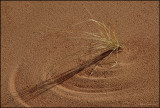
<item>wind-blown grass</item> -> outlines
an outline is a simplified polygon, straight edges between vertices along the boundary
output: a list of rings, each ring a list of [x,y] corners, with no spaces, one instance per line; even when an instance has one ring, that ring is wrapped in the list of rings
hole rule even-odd
[[[89,21],[94,23],[96,24],[98,28],[97,28],[99,32],[97,33],[83,32],[80,34],[85,35],[87,36],[83,37],[73,37],[71,38],[80,39],[85,39],[90,40],[99,41],[101,45],[99,47],[95,47],[96,50],[96,48],[100,49],[111,50],[109,49],[116,50],[120,47],[120,46],[119,42],[115,35],[115,32],[110,30],[110,28],[106,27],[106,25],[105,24],[100,22],[93,19],[89,19],[89,20],[81,22],[77,24],[73,25],[74,26],[87,22],[89,22]],[[69,33],[73,33],[75,32],[67,31]]]
[[[95,20],[94,19],[90,19],[86,21],[83,21],[74,25],[73,26],[73,27],[81,24],[89,22],[93,22],[97,27],[96,29],[99,31],[97,33],[85,32],[79,33],[86,36],[84,37],[70,37],[73,39],[81,39],[92,40],[98,42],[98,45],[92,46],[91,46],[93,51],[97,52],[95,53],[99,52],[108,51],[112,50],[113,51],[109,54],[108,58],[112,53],[112,52],[116,51],[117,53],[117,60],[118,58],[118,50],[119,50],[121,46],[116,36],[115,37],[115,32],[110,29],[110,27],[107,27],[104,23],[103,21],[103,23]],[[111,68],[116,66],[118,62],[118,59],[117,61],[116,59],[115,64],[112,65]],[[73,33],[75,32],[68,31],[68,33]],[[96,67],[93,69],[94,70]],[[93,73],[92,71],[91,74]]]

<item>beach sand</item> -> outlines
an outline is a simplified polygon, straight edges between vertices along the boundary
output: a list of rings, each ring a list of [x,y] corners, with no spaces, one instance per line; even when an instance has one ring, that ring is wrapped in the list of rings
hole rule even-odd
[[[1,101],[2,107],[70,107],[148,107],[159,107],[159,36],[159,1],[146,1],[142,2],[138,1],[95,1],[87,2],[65,1],[15,1],[2,1],[1,20],[1,90]],[[107,60],[104,60],[94,71],[93,75],[89,77],[88,74],[90,67],[76,74],[60,78],[56,80],[57,76],[77,66],[81,61],[85,63],[85,59],[80,59],[73,61],[69,59],[64,61],[63,59],[76,52],[84,46],[89,45],[89,40],[71,40],[66,37],[71,36],[80,36],[77,34],[68,34],[62,31],[68,29],[73,25],[94,17],[97,21],[102,21],[116,31],[116,35],[124,50],[118,54],[118,65],[107,72]],[[83,25],[79,25],[77,29],[81,31],[85,30],[89,31],[90,22]],[[50,81],[46,81],[52,74],[55,77]],[[92,16],[85,10],[88,9],[93,16]],[[103,73],[105,70],[105,78]],[[113,58],[116,56],[114,53]]]

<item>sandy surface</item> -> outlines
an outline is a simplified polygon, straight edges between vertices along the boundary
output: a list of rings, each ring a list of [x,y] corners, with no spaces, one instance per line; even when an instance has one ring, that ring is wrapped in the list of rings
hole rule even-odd
[[[2,106],[11,107],[19,106],[34,107],[38,106],[40,107],[47,106],[51,107],[64,106],[81,106],[90,107],[88,106],[96,107],[101,106],[120,107],[129,106],[154,107],[159,105],[158,101],[159,95],[159,57],[158,53],[159,43],[159,11],[158,2],[152,2],[150,1],[144,2],[84,2],[26,2],[14,1],[16,2],[2,2],[2,21],[1,25],[2,29],[2,47],[1,82],[2,92],[1,90],[2,102]],[[107,70],[108,61],[104,60],[94,71],[92,76],[88,78],[88,73],[90,68],[86,69],[70,78],[65,81],[63,81],[63,78],[58,80],[54,83],[45,82],[51,75],[56,76],[51,80],[55,81],[57,75],[59,75],[64,72],[77,66],[81,62],[85,62],[85,59],[79,59],[74,61],[70,60],[62,61],[61,59],[75,52],[85,46],[89,45],[88,40],[68,40],[67,36],[69,35],[61,31],[68,28],[72,25],[91,18],[91,17],[84,8],[85,6],[93,15],[97,20],[102,21],[116,30],[116,35],[123,46],[123,52],[118,54],[118,65],[111,70],[106,72],[106,78],[102,72]],[[78,30],[82,31],[84,30],[89,31],[89,24],[87,23],[82,26],[79,26]],[[72,34],[72,36],[80,36],[77,34]],[[52,28],[54,29],[49,29],[46,25]],[[113,54],[113,59],[117,55]],[[77,56],[82,53],[77,53]],[[61,84],[57,81],[62,81]]]

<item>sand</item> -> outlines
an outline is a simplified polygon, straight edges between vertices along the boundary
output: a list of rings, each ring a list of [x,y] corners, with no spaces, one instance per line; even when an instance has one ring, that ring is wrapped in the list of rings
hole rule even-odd
[[[60,1],[58,2],[54,1],[42,2],[31,1],[33,2],[25,1],[7,1],[9,2],[2,1],[1,20],[2,33],[1,40],[1,53],[2,51],[1,60],[1,89],[1,103],[3,107],[70,107],[147,107],[159,107],[159,54],[158,50],[159,46],[159,1],[147,1],[143,2],[133,1],[113,1],[78,2],[72,1]],[[62,59],[81,49],[82,46],[89,45],[89,40],[70,40],[66,37],[70,35],[61,31],[68,29],[72,25],[91,18],[91,17],[84,7],[86,7],[93,15],[97,20],[102,21],[116,31],[116,35],[123,47],[123,51],[118,54],[118,66],[106,72],[105,78],[103,72],[108,69],[107,60],[104,60],[94,71],[93,75],[89,77],[90,67],[71,77],[56,80],[57,77],[70,69],[75,68],[80,62],[84,63],[86,58],[73,61],[69,59],[63,62]],[[79,31],[89,30],[89,22],[77,28]],[[54,76],[51,81],[45,82],[52,74]],[[80,36],[77,34],[70,34],[73,36]],[[82,53],[77,53],[77,56]],[[116,56],[114,53],[113,58]]]

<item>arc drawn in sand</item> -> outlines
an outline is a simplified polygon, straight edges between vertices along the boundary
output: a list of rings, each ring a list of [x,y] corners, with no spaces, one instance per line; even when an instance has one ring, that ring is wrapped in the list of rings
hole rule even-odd
[[[19,67],[20,66],[16,66],[15,70],[13,71],[10,77],[8,85],[9,85],[9,90],[11,94],[14,98],[15,100],[16,98],[16,102],[17,101],[21,104],[26,107],[32,107],[30,106],[23,101],[19,95],[19,94],[16,89],[15,86],[15,79],[17,74],[17,70]],[[9,102],[5,103],[6,104]]]
[[[30,88],[30,89],[26,91],[22,91],[19,93],[18,94],[15,88],[15,83],[16,71],[11,75],[10,82],[9,82],[11,94],[15,97],[18,102],[25,106],[30,106],[25,103],[25,102],[29,101],[28,100],[36,98],[37,96],[52,88],[57,85],[61,84],[65,81],[72,77],[76,74],[82,71],[86,68],[102,60],[112,52],[112,50],[105,52],[100,55],[89,61],[85,64],[81,66],[76,67],[55,77],[56,78],[49,79],[40,83],[41,84],[34,86],[36,87]]]

